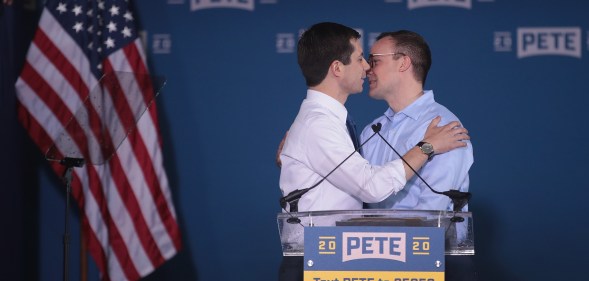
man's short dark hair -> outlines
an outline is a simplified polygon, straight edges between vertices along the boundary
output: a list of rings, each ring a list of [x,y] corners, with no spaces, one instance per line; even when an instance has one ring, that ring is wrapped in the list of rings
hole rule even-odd
[[[410,57],[413,66],[415,79],[424,85],[432,63],[431,51],[427,43],[422,36],[414,32],[406,30],[400,30],[393,32],[385,32],[380,34],[376,39],[379,40],[383,38],[390,38],[393,42],[395,47],[394,51],[403,53]]]
[[[307,86],[311,87],[319,84],[324,80],[328,71],[329,67],[333,61],[338,60],[347,65],[351,62],[351,55],[354,51],[354,47],[349,40],[354,39],[358,39],[362,36],[353,29],[340,24],[328,22],[322,22],[314,25],[304,32],[298,42],[298,46],[297,50],[298,56],[298,63],[305,78]]]

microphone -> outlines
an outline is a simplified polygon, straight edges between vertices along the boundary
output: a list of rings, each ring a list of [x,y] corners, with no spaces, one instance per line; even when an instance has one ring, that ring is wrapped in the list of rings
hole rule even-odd
[[[333,169],[319,181],[310,187],[303,189],[297,189],[291,192],[287,195],[279,199],[280,207],[285,210],[287,202],[290,206],[290,211],[286,212],[298,212],[298,202],[301,197],[309,191],[313,189],[323,182],[328,177],[349,159],[354,153],[359,152],[363,145],[375,136],[378,132],[375,132],[366,140],[361,144],[349,155],[342,161]],[[292,217],[287,220],[287,222],[292,223],[300,223],[299,219],[295,217]],[[373,125],[373,131],[375,126]],[[379,132],[380,128],[379,126],[378,130]],[[378,125],[380,126],[380,122]]]
[[[382,128],[382,124],[380,123],[375,124],[371,125],[372,130],[376,133],[375,134],[380,132],[381,128]]]
[[[83,167],[85,162],[86,161],[82,158],[78,158],[66,157],[58,162],[61,164],[67,167]]]
[[[325,177],[316,184],[308,188],[302,189],[300,190],[298,189],[291,192],[286,196],[282,197],[280,200],[280,204],[281,208],[285,208],[287,203],[291,204],[290,205],[290,212],[298,212],[298,205],[296,204],[301,197],[310,190],[315,187],[325,179]]]
[[[463,192],[455,189],[451,189],[447,191],[440,192],[432,188],[411,165],[407,162],[387,140],[379,133],[382,126],[380,122],[371,126],[375,134],[379,134],[379,136],[400,158],[415,174],[431,191],[437,194],[445,195],[450,198],[453,203],[453,212],[460,212],[462,209],[468,202],[471,197],[471,192]],[[453,222],[460,222],[464,220],[464,218],[454,216],[452,219]]]

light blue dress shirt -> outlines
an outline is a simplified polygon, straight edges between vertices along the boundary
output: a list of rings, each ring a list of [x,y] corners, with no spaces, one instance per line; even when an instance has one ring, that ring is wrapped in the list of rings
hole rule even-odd
[[[433,91],[428,90],[419,98],[401,111],[396,113],[390,108],[380,117],[375,120],[364,129],[360,137],[362,143],[374,133],[371,128],[371,124],[382,123],[381,134],[401,155],[405,154],[419,142],[423,140],[425,132],[432,119],[438,116],[442,117],[439,126],[455,121],[459,121],[457,117],[445,107],[435,102]],[[451,189],[457,189],[461,191],[469,191],[469,179],[468,172],[473,162],[473,152],[471,142],[467,141],[467,147],[458,148],[443,154],[435,155],[432,160],[425,164],[418,172],[429,184],[434,189],[441,192]],[[452,210],[452,204],[450,199],[444,195],[434,193],[415,175],[411,180],[407,182],[405,188],[381,202],[368,204],[368,208],[377,209],[443,210]],[[373,165],[379,165],[399,158],[394,152],[380,137],[375,136],[362,147],[364,157]],[[467,210],[466,206],[463,211]]]

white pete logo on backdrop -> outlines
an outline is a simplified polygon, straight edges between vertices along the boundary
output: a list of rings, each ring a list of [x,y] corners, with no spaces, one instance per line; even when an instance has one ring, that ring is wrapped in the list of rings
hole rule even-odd
[[[169,34],[153,34],[152,45],[152,53],[157,54],[170,54],[171,52],[172,42],[171,35]]]
[[[407,3],[409,10],[427,7],[438,6],[445,6],[461,8],[468,9],[472,8],[472,0],[408,0]]]
[[[277,53],[294,53],[295,49],[296,43],[295,37],[293,33],[279,33],[277,34],[276,35],[276,47]]]
[[[522,58],[531,56],[546,55],[560,55],[581,58],[581,31],[580,27],[522,27],[517,29],[517,57]]]
[[[533,56],[544,56],[549,55],[568,56],[578,58],[582,57],[582,48],[581,27],[517,27],[517,39],[512,39],[512,33],[508,31],[498,31],[494,32],[494,50],[497,52],[512,52],[514,41],[517,43],[517,58],[521,59]]]
[[[512,51],[512,45],[511,32],[505,31],[497,31],[499,32],[494,32],[494,48],[496,52],[508,52]]]
[[[206,9],[215,8],[233,8],[242,9],[250,11],[254,11],[254,0],[191,0],[191,6],[190,4],[191,11]]]

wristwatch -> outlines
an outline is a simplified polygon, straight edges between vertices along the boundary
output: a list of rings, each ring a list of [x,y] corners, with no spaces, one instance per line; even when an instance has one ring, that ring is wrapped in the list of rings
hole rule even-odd
[[[420,148],[422,152],[428,156],[428,161],[432,159],[434,155],[434,149],[431,143],[420,141],[416,146]]]

